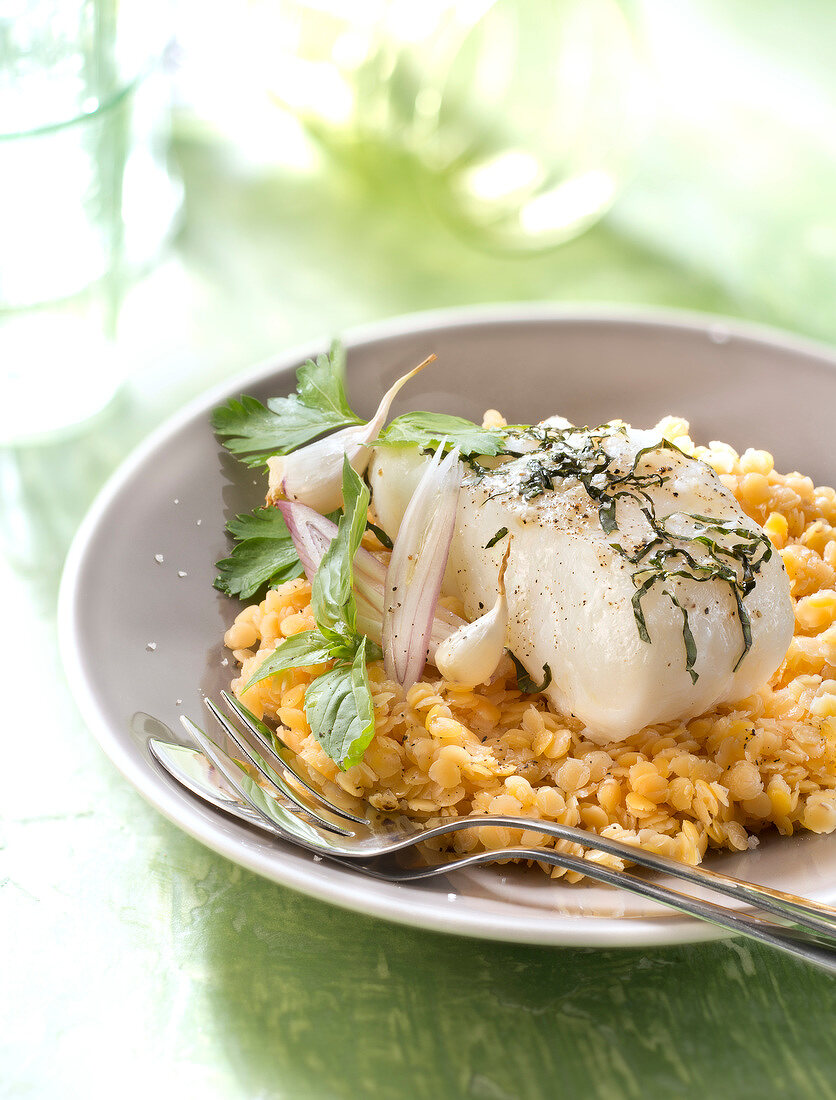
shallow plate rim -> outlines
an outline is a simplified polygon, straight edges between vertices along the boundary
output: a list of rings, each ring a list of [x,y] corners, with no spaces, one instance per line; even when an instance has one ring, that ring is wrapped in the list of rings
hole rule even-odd
[[[165,817],[189,835],[230,860],[273,881],[339,907],[427,930],[490,940],[557,946],[620,947],[661,946],[723,938],[729,933],[698,920],[678,915],[628,918],[552,916],[546,929],[542,918],[512,926],[490,914],[449,910],[430,915],[410,908],[409,899],[370,898],[363,890],[364,880],[358,876],[353,887],[341,876],[321,882],[291,866],[278,875],[270,860],[242,847],[243,831],[217,814],[218,824],[200,814],[158,774],[135,763],[122,744],[127,734],[114,729],[97,703],[95,691],[85,675],[75,617],[78,582],[86,550],[103,515],[132,476],[166,440],[221,401],[272,376],[283,374],[326,347],[329,341],[320,339],[298,345],[237,373],[200,394],[172,414],[129,453],[100,489],[76,532],[65,562],[59,591],[57,620],[60,651],[68,682],[85,723],[109,759],[138,792]],[[695,311],[594,304],[507,303],[433,310],[399,316],[350,328],[341,338],[347,349],[368,343],[438,329],[495,324],[545,322],[572,324],[622,325],[685,331],[721,344],[737,338],[826,362],[836,370],[836,352],[826,345],[765,325]]]

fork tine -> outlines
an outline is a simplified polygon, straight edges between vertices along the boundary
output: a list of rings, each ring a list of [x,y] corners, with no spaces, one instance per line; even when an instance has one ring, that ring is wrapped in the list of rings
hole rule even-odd
[[[271,834],[286,838],[280,814],[278,818],[271,812],[267,813],[263,807],[252,799],[249,790],[245,790],[242,780],[244,774],[203,732],[200,728],[185,715],[180,715],[180,721],[187,732],[208,759],[220,772],[244,804],[260,819]]]
[[[300,810],[311,818],[316,824],[330,832],[346,837],[352,835],[349,831],[323,817],[313,808],[305,803],[298,792],[294,791],[283,778],[272,769],[249,743],[245,741],[234,725],[219,709],[210,698],[203,700],[210,712],[243,755],[244,759],[255,768],[260,774],[266,780]]]
[[[272,767],[278,772],[285,771],[301,786],[324,808],[340,818],[362,825],[368,825],[367,821],[335,805],[297,773],[290,761],[276,751],[270,741],[274,735],[282,749],[290,755],[292,751],[284,744],[279,735],[275,734],[235,697],[222,689],[221,695],[227,706],[232,710],[256,741],[257,751],[262,752]]]

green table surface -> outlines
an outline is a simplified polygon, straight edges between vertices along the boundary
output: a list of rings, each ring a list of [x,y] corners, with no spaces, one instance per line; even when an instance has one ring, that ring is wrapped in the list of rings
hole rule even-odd
[[[97,424],[65,444],[2,454],[4,662],[16,699],[4,701],[3,810],[0,1094],[14,1098],[201,1097],[211,1100],[338,1098],[511,1100],[515,1098],[818,1098],[836,1096],[833,979],[740,939],[645,950],[561,949],[479,942],[402,927],[330,907],[255,876],[202,847],[159,816],[118,775],[83,726],[63,674],[56,642],[55,601],[61,565],[72,532],[99,486],[136,441],[189,397],[251,363],[302,340],[332,335],[353,324],[414,310],[474,302],[524,300],[645,303],[741,315],[745,308],[720,289],[621,238],[605,223],[554,253],[522,260],[487,257],[461,242],[409,199],[378,195],[333,172],[308,179],[291,173],[243,168],[222,143],[185,132],[176,147],[186,186],[185,222],[173,252],[127,297],[120,337],[130,376],[119,400]]]

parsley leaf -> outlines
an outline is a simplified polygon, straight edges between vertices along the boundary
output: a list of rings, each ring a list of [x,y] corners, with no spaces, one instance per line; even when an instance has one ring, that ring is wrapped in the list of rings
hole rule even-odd
[[[504,450],[505,438],[503,431],[485,429],[461,417],[438,413],[418,411],[404,414],[394,419],[382,432],[373,445],[399,445],[413,443],[424,449],[436,449],[442,440],[446,440],[448,450],[458,446],[462,457],[477,455],[496,455]]]
[[[215,409],[212,415],[212,426],[226,448],[249,466],[258,466],[274,455],[287,454],[329,431],[364,423],[348,405],[344,385],[345,354],[341,346],[335,342],[328,355],[319,355],[315,361],[309,360],[297,370],[297,392],[287,397],[269,399],[266,406],[255,398],[245,395]]]
[[[368,488],[344,457],[343,470],[343,488],[344,510],[339,522],[337,534],[332,540],[322,560],[312,583],[311,603],[315,620],[325,637],[335,643],[343,641],[356,633],[356,604],[353,592],[353,562],[365,530],[370,496]]]
[[[311,683],[306,690],[305,712],[312,731],[326,753],[342,768],[350,767],[359,762],[374,734],[374,710],[366,666],[366,649],[367,639],[363,636],[352,663],[342,662]]]
[[[215,563],[219,573],[213,586],[228,595],[246,599],[252,596],[266,584],[276,585],[302,575],[303,570],[285,522],[278,509],[263,506],[252,513],[239,515],[227,524],[227,530],[237,543],[230,556]]]
[[[346,360],[344,348],[338,341],[334,341],[328,355],[319,355],[315,361],[309,359],[297,370],[297,385],[298,401],[306,407],[317,410],[335,420],[341,419],[351,423],[364,423],[348,405],[344,387]],[[292,398],[268,399],[268,407],[280,414]]]

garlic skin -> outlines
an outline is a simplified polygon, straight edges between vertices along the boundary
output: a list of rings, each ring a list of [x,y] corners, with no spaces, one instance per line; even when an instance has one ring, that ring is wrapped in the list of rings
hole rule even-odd
[[[415,368],[397,380],[382,398],[374,416],[368,423],[346,427],[287,455],[270,457],[267,461],[268,482],[267,504],[272,505],[282,499],[307,505],[323,515],[343,507],[342,477],[344,457],[359,476],[363,475],[369,463],[372,452],[368,444],[379,435],[387,419],[392,402],[404,384],[437,358],[432,354]]]
[[[504,655],[508,622],[508,608],[504,583],[504,576],[511,548],[510,538],[501,566],[498,580],[499,594],[494,605],[486,614],[461,627],[441,642],[436,651],[434,662],[439,671],[446,680],[459,683],[478,684],[488,682],[496,671]]]

